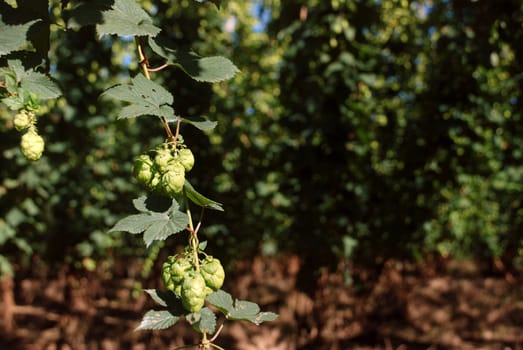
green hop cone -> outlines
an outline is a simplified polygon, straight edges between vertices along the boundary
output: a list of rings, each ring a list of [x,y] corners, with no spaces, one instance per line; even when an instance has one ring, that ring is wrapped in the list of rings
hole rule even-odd
[[[167,171],[163,174],[162,179],[162,188],[165,194],[173,197],[181,192],[183,188],[185,180],[185,168],[179,162],[174,162],[169,164]]]
[[[144,154],[136,158],[134,163],[133,172],[134,177],[143,185],[149,185],[154,176],[154,165],[152,161],[149,156]]]
[[[153,175],[149,184],[148,183],[148,188],[152,191],[158,190],[158,186],[159,187],[161,183],[162,177],[159,172],[155,171],[153,174]]]
[[[206,292],[206,285],[204,280],[201,274],[194,271],[191,271],[186,274],[183,280],[181,290],[181,298],[183,307],[187,310],[193,313],[200,311],[203,306],[205,302]]]
[[[179,296],[181,295],[181,284],[183,280],[185,275],[192,270],[192,266],[190,262],[186,259],[175,256],[170,256],[167,261],[163,263],[162,270],[162,278],[165,288],[172,291]]]
[[[185,171],[189,171],[193,168],[195,161],[195,159],[191,150],[187,148],[183,148],[178,151],[178,159],[180,163],[184,166],[185,170]]]
[[[14,116],[14,125],[16,129],[16,130],[21,131],[28,128],[33,125],[34,125],[34,114],[30,112],[24,110]]]
[[[170,150],[165,148],[161,148],[157,150],[156,149],[156,154],[154,158],[154,162],[158,168],[159,168],[162,173],[165,172],[168,165],[173,159],[173,157]]]
[[[208,287],[215,291],[222,287],[225,277],[225,273],[223,267],[218,259],[208,256],[200,265],[200,272],[205,282]]]
[[[24,156],[29,160],[35,161],[39,159],[42,155],[44,149],[45,143],[43,139],[37,132],[34,128],[29,129],[21,138],[21,150]]]

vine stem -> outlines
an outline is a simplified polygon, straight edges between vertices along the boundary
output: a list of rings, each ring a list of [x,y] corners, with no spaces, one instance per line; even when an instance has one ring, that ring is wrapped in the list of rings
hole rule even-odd
[[[135,39],[137,47],[139,59],[139,64],[145,76],[148,80],[151,80],[149,66],[149,62],[147,57],[144,51],[142,42],[141,41],[138,37],[135,37]],[[161,117],[162,123],[168,136],[168,138],[174,138],[174,136],[165,117]]]
[[[168,64],[166,63],[158,67],[154,68],[147,68],[148,72],[157,72],[162,70],[168,67]]]
[[[199,262],[198,255],[199,241],[197,236],[197,232],[195,231],[191,213],[188,199],[185,188],[183,190],[183,196],[185,204],[186,213],[188,217],[188,230],[190,234],[189,240],[189,244],[191,248],[193,266],[194,266],[196,271],[199,271]]]
[[[188,217],[188,230],[190,234],[189,243],[191,249],[193,264],[196,271],[199,271],[199,260],[198,256],[199,242],[197,234],[201,224],[201,218],[195,230],[189,204],[188,198],[184,187],[183,192],[183,197],[185,204],[186,213]],[[145,76],[149,80],[151,80],[150,73],[159,71],[167,67],[167,63],[157,68],[149,68],[149,61],[144,51],[142,42],[137,36],[135,39],[137,46],[139,60],[139,64]],[[179,141],[178,140],[181,122],[181,118],[178,118],[174,136],[165,117],[161,117],[162,122],[169,139],[173,139],[175,143]],[[211,340],[207,340],[207,333],[203,331],[202,338],[199,348],[207,349],[211,346],[219,350],[225,350],[219,346],[212,343],[212,342],[220,332],[224,324],[222,324],[216,335]],[[175,349],[183,349],[192,347],[196,345],[191,345],[187,346],[183,346]]]

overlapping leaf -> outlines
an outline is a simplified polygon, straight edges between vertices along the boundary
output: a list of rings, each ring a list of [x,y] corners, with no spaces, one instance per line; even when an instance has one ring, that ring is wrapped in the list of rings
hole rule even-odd
[[[78,3],[71,9],[64,9],[63,13],[64,17],[67,21],[67,25],[71,28],[78,28],[83,26],[90,25],[100,24],[104,22],[103,12],[111,10],[111,1],[105,0],[92,0]]]
[[[101,14],[103,19],[102,23],[97,25],[97,31],[100,36],[111,34],[116,34],[122,36],[155,36],[162,30],[154,25],[150,16],[133,0],[116,0],[110,10],[105,11]]]
[[[20,60],[8,60],[8,67],[3,69],[6,81],[6,86],[9,92],[13,94],[16,92],[16,94],[21,96],[23,92],[17,90],[20,88],[24,90],[28,93],[36,95],[40,99],[52,99],[61,96],[61,91],[57,84],[47,76],[33,70],[25,70]]]
[[[257,325],[267,321],[275,320],[278,316],[277,314],[270,312],[260,312],[259,306],[255,303],[247,301],[237,300],[233,301],[232,296],[222,290],[218,290],[207,297],[206,300],[217,308],[225,315],[227,319],[236,320],[243,320],[251,322]]]
[[[184,189],[187,196],[192,202],[200,206],[220,211],[224,211],[222,204],[208,198],[197,192],[191,184],[186,179],[184,185]]]
[[[205,131],[210,131],[212,130],[216,127],[217,123],[216,121],[211,121],[201,118],[191,118],[185,117],[181,119],[184,122],[192,125],[200,130]]]
[[[130,84],[123,84],[112,87],[107,90],[102,94],[119,100],[131,103],[131,105],[126,106],[121,110],[119,118],[133,118],[144,115],[154,115],[159,117],[174,118],[175,116],[173,108],[170,106],[173,102],[173,96],[164,88],[160,85],[148,79],[140,73],[136,77],[132,78]]]
[[[27,32],[31,26],[40,20],[35,20],[28,22],[24,24],[16,25],[8,25],[3,22],[0,15],[0,56],[5,55],[11,52],[15,51],[25,44],[27,40]]]
[[[135,330],[159,330],[168,328],[174,325],[181,317],[173,314],[167,310],[149,310],[143,317],[141,322]]]
[[[135,200],[135,206],[141,213],[128,216],[118,221],[109,231],[117,231],[128,232],[134,234],[144,233],[143,239],[147,247],[155,240],[165,240],[166,238],[183,230],[187,227],[188,221],[187,215],[179,210],[178,203],[173,199],[170,208],[165,211],[157,211],[149,209],[146,202],[148,197],[142,197],[139,199]]]
[[[167,40],[163,38],[159,39],[155,39],[149,38],[149,44],[154,52],[166,59],[167,63],[178,66],[192,78],[197,81],[208,82],[217,82],[230,79],[240,71],[229,59],[220,56],[202,57],[195,53],[189,50],[181,48],[177,48]]]
[[[167,308],[173,315],[182,315],[186,313],[186,312],[182,305],[181,301],[173,292],[169,291],[163,291],[152,289],[146,289],[145,292],[157,303],[162,306]]]
[[[215,332],[216,324],[216,317],[214,313],[208,308],[204,307],[197,313],[192,313],[186,316],[187,321],[199,332],[203,333],[204,332],[211,334]]]

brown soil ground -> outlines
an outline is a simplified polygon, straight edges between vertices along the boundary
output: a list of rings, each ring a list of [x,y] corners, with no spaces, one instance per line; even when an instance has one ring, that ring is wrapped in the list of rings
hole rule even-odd
[[[277,350],[310,349],[330,350],[345,349],[368,350],[467,349],[523,350],[523,283],[517,272],[486,273],[470,262],[451,262],[413,265],[390,260],[377,271],[360,270],[341,265],[337,272],[323,272],[317,278],[317,287],[311,296],[297,289],[296,280],[301,261],[295,255],[276,259],[260,258],[238,263],[225,289],[238,298],[256,301],[265,310],[280,313],[277,321],[257,326],[240,322],[227,322],[215,343],[228,350],[273,349]],[[128,264],[124,273],[110,275],[108,271],[93,273],[68,273],[64,270],[53,275],[44,273],[38,276],[18,277],[11,286],[9,281],[4,279],[0,309],[0,349],[25,350],[105,350],[128,349],[133,350],[172,349],[197,342],[196,334],[183,320],[165,331],[133,331],[143,314],[154,305],[137,288],[133,264]],[[351,284],[341,276],[348,272],[355,277]],[[150,279],[143,284],[152,289],[158,281]],[[118,274],[127,278],[115,278]]]

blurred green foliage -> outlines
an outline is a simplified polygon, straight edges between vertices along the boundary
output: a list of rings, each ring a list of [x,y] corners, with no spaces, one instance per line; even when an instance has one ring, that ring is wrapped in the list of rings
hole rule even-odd
[[[179,70],[165,70],[151,76],[174,94],[176,112],[183,116],[204,116],[218,121],[218,127],[207,135],[186,126],[181,132],[197,158],[190,180],[199,190],[224,204],[225,213],[206,213],[202,233],[209,241],[209,247],[232,259],[258,253],[299,252],[312,266],[331,265],[346,257],[373,263],[391,257],[423,259],[426,254],[474,257],[503,256],[510,260],[520,257],[523,216],[523,126],[522,122],[523,6],[518,0],[486,1],[345,0],[229,1],[219,11],[213,6],[196,6],[193,1],[140,1],[153,16],[156,23],[176,44],[191,47],[199,54],[228,56],[243,72],[230,81],[209,85],[195,82]],[[0,211],[0,256],[18,266],[38,256],[47,261],[78,263],[84,257],[114,259],[126,254],[144,256],[141,244],[135,237],[107,231],[118,219],[132,211],[131,200],[143,192],[130,177],[132,158],[162,141],[162,125],[153,117],[130,121],[116,121],[116,105],[98,98],[103,90],[138,72],[134,44],[124,38],[110,37],[98,38],[92,26],[65,30],[59,3],[53,6],[48,68],[63,89],[64,97],[51,103],[37,122],[48,146],[41,161],[29,164],[18,151],[19,135],[13,130],[11,113],[1,106]],[[159,66],[164,62],[150,52],[151,63]]]

